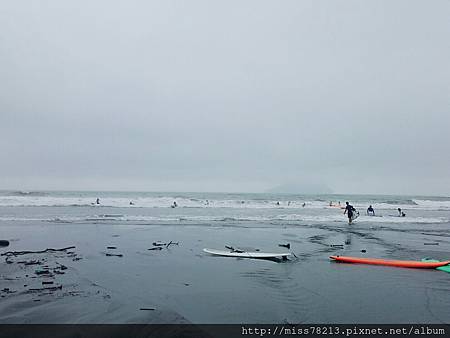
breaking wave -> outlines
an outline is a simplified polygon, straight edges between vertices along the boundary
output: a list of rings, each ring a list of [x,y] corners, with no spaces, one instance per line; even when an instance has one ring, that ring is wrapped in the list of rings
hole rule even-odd
[[[255,209],[314,209],[343,208],[344,202],[339,205],[335,204],[330,207],[329,202],[309,199],[282,201],[267,199],[201,199],[181,197],[139,197],[135,198],[115,197],[106,197],[100,199],[100,204],[96,204],[95,198],[89,197],[81,197],[51,196],[40,193],[29,193],[21,192],[20,194],[16,192],[15,195],[0,196],[0,207],[70,207],[99,208],[103,207],[118,208],[169,208],[175,200],[179,208],[210,208]],[[392,201],[373,202],[359,201],[350,202],[357,208],[364,210],[370,204],[377,210],[393,210],[400,208],[407,210],[425,210],[450,211],[450,200],[437,200],[415,199],[414,200]]]

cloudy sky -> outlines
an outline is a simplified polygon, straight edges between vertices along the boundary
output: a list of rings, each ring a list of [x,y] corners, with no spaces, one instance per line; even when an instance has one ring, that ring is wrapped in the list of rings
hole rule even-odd
[[[262,191],[280,184],[324,184],[337,193],[450,194],[450,1],[377,0],[369,1],[266,0],[114,1],[30,1],[2,1],[0,5],[0,189],[69,189],[207,191]]]

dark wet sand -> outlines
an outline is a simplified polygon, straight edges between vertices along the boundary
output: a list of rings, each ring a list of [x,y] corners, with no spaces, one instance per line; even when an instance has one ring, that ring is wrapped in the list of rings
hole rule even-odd
[[[289,323],[448,323],[450,310],[450,274],[435,270],[421,270],[362,265],[353,265],[331,262],[328,257],[333,254],[383,258],[419,260],[426,257],[440,259],[450,259],[450,236],[447,231],[449,224],[440,224],[425,230],[399,225],[391,228],[356,224],[351,227],[343,224],[308,226],[263,226],[252,224],[209,227],[204,225],[199,226],[153,225],[126,226],[105,224],[20,224],[2,226],[2,237],[11,239],[11,246],[1,249],[0,253],[12,250],[40,250],[48,248],[59,248],[75,245],[71,255],[64,252],[26,255],[9,258],[13,264],[6,264],[1,256],[0,273],[0,323]],[[297,257],[288,262],[278,263],[274,261],[215,257],[202,252],[203,248],[223,249],[225,245],[251,247],[270,252],[284,251],[278,243],[291,243],[291,250]],[[55,274],[52,278],[35,275],[38,265],[26,265],[17,261],[41,260],[51,270],[61,264],[67,267],[63,274]],[[180,243],[157,251],[149,251],[155,241],[167,242],[172,241]],[[32,288],[61,286],[60,290],[28,291]],[[106,253],[122,254],[123,257],[107,256]],[[342,249],[329,246],[335,244],[344,244]],[[54,282],[49,285],[42,285],[42,281]],[[439,243],[439,245],[424,245],[424,243]],[[117,249],[106,249],[113,245]]]

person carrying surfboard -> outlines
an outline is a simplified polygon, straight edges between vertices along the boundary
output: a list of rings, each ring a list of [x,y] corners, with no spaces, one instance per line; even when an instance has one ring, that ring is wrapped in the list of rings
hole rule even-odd
[[[356,210],[352,205],[351,206],[347,200],[346,205],[344,212],[344,216],[346,213],[348,217],[348,223],[351,224],[352,222],[353,215]]]

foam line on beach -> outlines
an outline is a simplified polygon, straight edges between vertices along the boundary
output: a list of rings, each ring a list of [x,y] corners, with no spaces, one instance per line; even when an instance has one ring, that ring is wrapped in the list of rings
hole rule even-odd
[[[57,223],[86,223],[109,222],[129,223],[156,222],[171,222],[179,224],[188,223],[225,223],[233,222],[242,223],[249,222],[272,223],[283,223],[318,224],[323,223],[327,224],[332,223],[347,223],[347,219],[340,214],[334,215],[311,215],[293,214],[260,216],[256,215],[248,216],[236,216],[232,217],[223,215],[183,215],[160,215],[156,216],[144,215],[101,215],[79,216],[65,216],[46,218],[42,218],[22,216],[0,216],[0,221],[8,221],[12,222],[27,221],[41,221]],[[361,216],[356,223],[365,224],[439,224],[449,222],[449,219],[445,217],[399,217],[393,216],[379,217]]]

